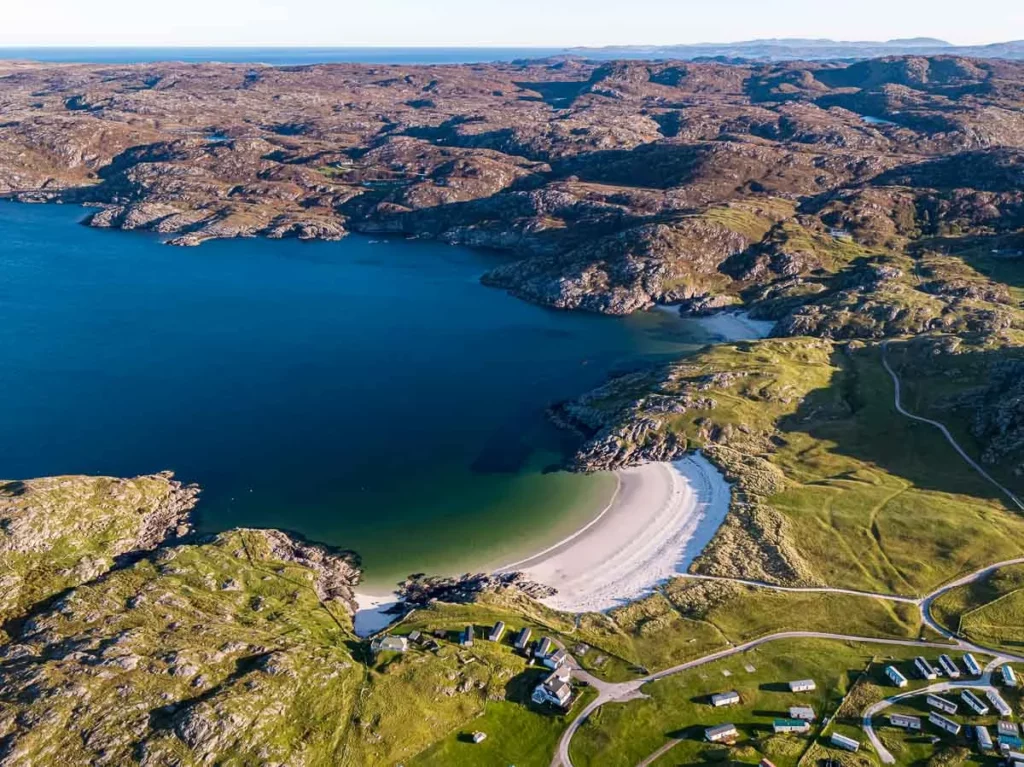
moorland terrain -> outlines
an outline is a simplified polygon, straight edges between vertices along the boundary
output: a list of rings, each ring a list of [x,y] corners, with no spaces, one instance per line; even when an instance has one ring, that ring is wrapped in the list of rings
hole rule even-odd
[[[412,611],[394,631],[440,633],[435,647],[375,655],[351,631],[359,558],[274,531],[238,530],[205,539],[187,535],[196,491],[165,476],[118,480],[77,477],[13,481],[0,484],[1,620],[0,764],[546,764],[659,765],[725,760],[810,765],[827,753],[851,765],[876,763],[867,745],[856,755],[830,750],[824,725],[805,736],[771,735],[770,722],[790,701],[779,681],[815,677],[814,707],[845,734],[861,737],[859,715],[887,694],[882,666],[963,641],[1015,661],[1020,567],[984,568],[1024,558],[1024,260],[1024,62],[909,55],[849,63],[589,62],[581,59],[466,66],[55,65],[0,63],[0,193],[21,201],[91,205],[91,226],[157,231],[177,246],[226,237],[340,238],[348,232],[390,233],[503,250],[515,259],[484,276],[486,283],[556,309],[625,314],[668,303],[691,315],[740,309],[775,324],[770,339],[712,346],[684,360],[630,374],[552,409],[553,418],[585,436],[575,469],[610,469],[700,449],[734,487],[730,516],[688,575],[607,614],[565,615],[540,606],[513,578],[409,583]],[[579,699],[567,714],[532,705],[528,693],[540,672],[506,642],[459,648],[454,632],[499,621],[551,636],[574,652]],[[978,763],[963,736],[933,743],[882,730],[881,737],[900,764]],[[734,748],[701,743],[702,727],[725,720],[701,702],[708,692],[736,687],[744,701],[727,714],[742,730]],[[942,590],[973,571],[978,580]],[[1006,693],[1018,715],[1024,700]]]

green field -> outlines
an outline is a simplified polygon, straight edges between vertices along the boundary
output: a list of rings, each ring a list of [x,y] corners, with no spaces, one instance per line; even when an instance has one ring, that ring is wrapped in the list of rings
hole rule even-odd
[[[932,616],[947,628],[980,645],[1019,653],[1024,647],[1024,566],[1016,565],[1000,569],[985,579],[947,592],[932,604]]]
[[[823,716],[833,716],[856,682],[861,692],[855,706],[845,706],[834,726],[865,741],[856,724],[861,707],[895,691],[884,678],[884,665],[892,659],[904,664],[920,651],[913,647],[893,647],[824,640],[782,640],[654,682],[643,688],[648,698],[627,703],[605,705],[581,727],[572,742],[572,759],[577,766],[631,767],[676,737],[682,740],[657,764],[692,764],[711,760],[755,764],[765,756],[781,767],[796,765],[821,731],[820,723]],[[776,735],[771,732],[771,720],[786,715],[790,705],[811,705],[819,716],[818,725],[810,736]],[[736,724],[742,739],[733,747],[708,744],[703,739],[703,728],[725,722]],[[742,704],[718,709],[708,705],[709,694],[734,689],[740,693]],[[815,679],[818,689],[812,693],[791,694],[784,683],[803,678]],[[930,649],[923,654],[935,659],[939,652]]]

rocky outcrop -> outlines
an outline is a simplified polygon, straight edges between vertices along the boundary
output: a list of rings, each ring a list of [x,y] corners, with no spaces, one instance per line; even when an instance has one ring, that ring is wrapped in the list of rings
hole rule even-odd
[[[112,569],[121,559],[150,551],[191,531],[191,516],[200,488],[174,481],[170,472],[128,480],[90,477],[59,477],[33,480],[0,482],[0,563],[4,564],[0,580],[0,622],[18,617],[36,603],[67,589],[95,579]]]
[[[401,600],[408,606],[424,606],[436,601],[460,604],[476,602],[482,594],[491,593],[524,595],[533,599],[540,599],[554,595],[556,591],[551,588],[528,580],[523,573],[513,572],[494,574],[468,574],[457,577],[439,577],[422,574],[413,575],[400,584],[397,592]]]

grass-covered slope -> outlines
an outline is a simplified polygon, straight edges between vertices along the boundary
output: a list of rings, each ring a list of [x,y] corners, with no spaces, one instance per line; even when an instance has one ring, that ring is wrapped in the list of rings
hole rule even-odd
[[[57,477],[24,481],[0,481],[0,624],[16,617],[38,601],[92,579],[109,570],[120,556],[148,549],[189,530],[189,516],[199,489],[180,485],[167,474],[124,479],[93,477]]]
[[[895,411],[893,383],[882,366],[880,346],[802,338],[766,340],[713,347],[665,369],[617,380],[559,411],[562,418],[590,431],[592,439],[579,458],[585,468],[606,468],[641,460],[675,457],[687,449],[701,449],[722,470],[735,489],[731,514],[695,567],[699,572],[912,595],[925,593],[957,574],[1021,554],[1024,520],[1009,509],[997,491],[973,471],[933,427],[908,420]]]

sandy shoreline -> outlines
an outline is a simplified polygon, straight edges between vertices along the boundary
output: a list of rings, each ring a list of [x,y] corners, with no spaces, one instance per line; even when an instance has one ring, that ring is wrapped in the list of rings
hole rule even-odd
[[[557,595],[541,601],[553,608],[570,612],[603,611],[644,596],[673,575],[685,572],[708,543],[724,520],[730,504],[730,487],[719,472],[699,453],[671,463],[655,463],[616,471],[619,484],[609,504],[594,518],[570,536],[540,552],[498,568],[496,572],[522,570],[531,580],[557,588]],[[776,323],[750,319],[746,311],[726,311],[708,317],[682,318],[697,323],[719,342],[752,340],[768,336]],[[355,621],[357,634],[367,636],[385,628],[394,616],[384,613],[397,602],[397,595],[356,594],[359,607]],[[677,307],[659,305],[656,310],[679,316]]]
[[[729,508],[730,490],[723,477],[703,456],[698,454],[670,463],[655,463],[618,471],[621,485],[616,499],[604,514],[578,533],[545,552],[501,569],[523,571],[530,579],[557,589],[556,595],[542,601],[550,607],[570,612],[603,611],[641,597],[673,575],[684,572],[709,542],[723,521]]]
[[[678,306],[674,305],[659,305],[654,309],[669,313],[684,320],[696,323],[719,342],[729,342],[760,339],[769,336],[776,323],[772,321],[752,320],[747,311],[725,311],[708,316],[700,317],[680,316]]]

